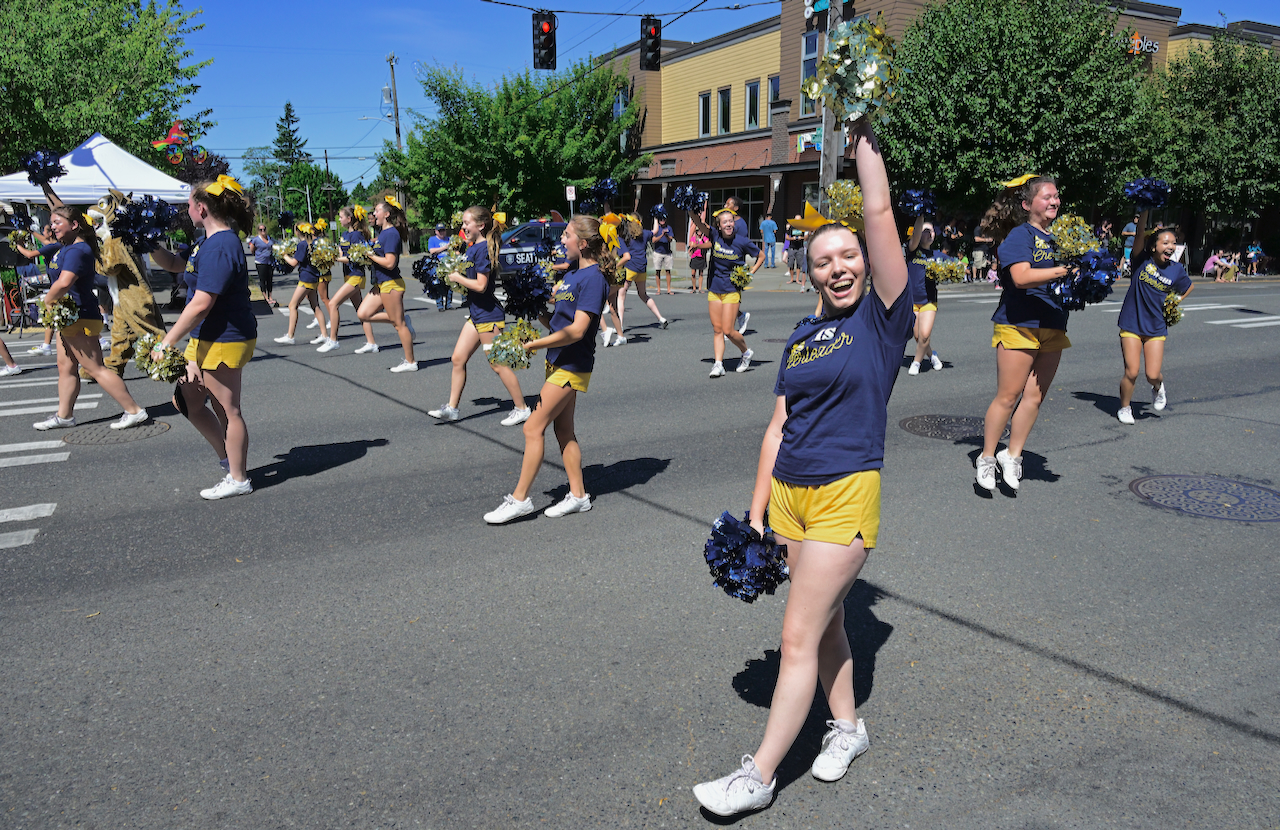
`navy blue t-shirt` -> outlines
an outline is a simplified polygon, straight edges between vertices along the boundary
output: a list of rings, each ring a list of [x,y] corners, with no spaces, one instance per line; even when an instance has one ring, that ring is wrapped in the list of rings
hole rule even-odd
[[[583,311],[591,315],[591,321],[582,339],[569,345],[547,349],[546,359],[551,365],[574,372],[589,373],[593,370],[595,350],[595,339],[609,291],[608,283],[596,265],[567,272],[553,288],[554,309],[549,328],[554,333],[572,324],[578,311]]]
[[[624,267],[629,270],[638,273],[643,273],[647,271],[648,265],[646,243],[648,238],[652,235],[652,231],[643,231],[641,237],[628,240],[621,240],[624,251],[630,254],[630,258]]]
[[[1161,269],[1152,259],[1146,259],[1133,275],[1129,289],[1124,298],[1117,324],[1121,330],[1146,337],[1167,336],[1167,326],[1163,313],[1163,304],[1169,292],[1184,295],[1191,287],[1192,281],[1182,265],[1172,260]]]
[[[463,276],[474,280],[481,274],[488,274],[487,285],[483,292],[467,290],[472,323],[485,323],[502,322],[505,318],[505,311],[494,295],[500,273],[500,269],[490,259],[487,240],[482,238],[467,249],[465,257],[472,265]]]
[[[746,256],[759,257],[760,249],[743,234],[736,233],[732,238],[725,238],[716,227],[712,232],[713,246],[707,252],[710,256],[707,272],[708,276],[707,290],[713,293],[724,294],[740,291],[730,280],[731,269],[746,265]]]
[[[936,282],[928,279],[925,263],[936,257],[936,253],[930,249],[918,248],[910,256],[907,262],[908,286],[912,303],[921,305],[931,302],[936,303],[937,291]]]
[[[672,251],[673,231],[670,225],[659,224],[657,232],[652,234],[652,246],[655,253],[663,255],[670,255]]]
[[[380,257],[393,253],[397,258],[390,268],[379,265],[375,262],[372,267],[372,279],[378,284],[400,278],[399,266],[399,258],[402,253],[402,242],[398,230],[392,226],[382,230],[378,235],[372,246],[372,253]]]
[[[298,263],[299,282],[317,283],[320,277],[320,271],[310,262],[310,245],[306,240],[298,239],[295,252],[293,257]]]
[[[351,245],[359,243],[365,243],[368,241],[363,233],[355,229],[343,232],[340,238],[339,245],[343,255],[346,256]],[[344,276],[364,275],[364,268],[348,262],[343,264],[343,268]]]
[[[269,236],[265,242],[260,235],[249,238],[252,245],[255,262],[259,264],[269,264],[273,258],[272,246],[273,242]]]
[[[1058,267],[1054,255],[1053,236],[1025,222],[1013,229],[998,248],[997,255],[1000,264],[1001,298],[992,320],[996,323],[1033,328],[1046,328],[1066,331],[1069,314],[1046,285],[1023,289],[1014,286],[1010,274],[1011,265],[1024,262],[1037,269]]]
[[[51,282],[58,280],[63,271],[72,271],[75,275],[75,280],[67,292],[80,308],[80,319],[101,321],[102,317],[94,290],[95,272],[95,258],[87,242],[79,240],[69,245],[60,247],[48,261],[47,272]]]
[[[206,316],[189,334],[190,338],[210,342],[241,342],[257,338],[256,319],[250,307],[249,272],[246,258],[237,235],[232,230],[222,230],[208,237],[196,247],[189,261],[192,273],[188,280],[187,302],[191,302],[198,290],[215,295],[214,304]]]
[[[772,475],[781,481],[806,487],[827,484],[854,473],[883,467],[887,404],[897,376],[904,347],[911,336],[915,320],[908,293],[904,291],[888,309],[875,291],[869,292],[847,315],[800,325],[791,336],[783,353],[774,392],[786,399],[787,416]]]

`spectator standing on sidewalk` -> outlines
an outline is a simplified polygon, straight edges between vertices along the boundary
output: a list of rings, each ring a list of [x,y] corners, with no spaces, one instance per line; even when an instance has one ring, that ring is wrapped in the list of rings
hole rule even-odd
[[[673,231],[666,217],[655,219],[651,240],[654,257],[653,257],[656,293],[661,294],[661,280],[663,269],[666,273],[666,294],[672,294],[671,284],[673,264],[672,246],[673,238]]]
[[[766,213],[764,218],[760,223],[760,227],[764,249],[765,267],[772,268],[776,267],[775,249],[778,227],[772,218],[771,213]]]

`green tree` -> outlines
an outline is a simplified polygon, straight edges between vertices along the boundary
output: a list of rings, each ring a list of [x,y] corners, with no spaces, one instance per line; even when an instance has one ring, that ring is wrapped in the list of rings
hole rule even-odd
[[[184,36],[203,27],[190,23],[199,11],[183,12],[177,0],[5,0],[0,3],[0,28],[5,42],[0,51],[0,171],[16,170],[20,156],[42,146],[64,153],[98,131],[137,156],[157,163],[162,157],[149,143],[164,137],[172,121],[181,116],[190,132],[204,134],[216,123],[208,120],[210,109],[186,116],[178,115],[199,87],[193,80],[212,61],[190,62],[193,52],[185,47]]]
[[[230,172],[230,164],[224,156],[208,151],[206,160],[202,163],[197,164],[191,152],[184,148],[184,157],[180,163],[166,168],[165,172],[180,180],[189,184],[195,184],[215,180],[220,174],[226,174]]]
[[[286,166],[291,166],[301,162],[312,162],[312,156],[304,150],[308,141],[301,138],[297,126],[300,120],[297,116],[290,101],[286,101],[282,117],[277,122],[277,135],[273,145],[273,156]]]
[[[989,205],[999,181],[1029,172],[1057,175],[1067,202],[1091,205],[1118,201],[1122,181],[1137,174],[1134,159],[1143,122],[1136,103],[1144,80],[1142,62],[1127,54],[1115,29],[1119,14],[1094,0],[949,0],[926,7],[903,35],[898,58],[910,73],[881,135],[897,185],[933,187],[942,202],[976,212]]]
[[[597,67],[593,61],[583,61],[564,72],[534,77],[529,71],[502,79],[493,89],[465,81],[462,69],[433,67],[419,76],[426,96],[437,108],[434,117],[415,111],[403,155],[390,146],[382,153],[380,178],[403,182],[416,220],[425,223],[447,220],[453,212],[474,204],[495,205],[513,215],[527,218],[564,205],[565,184],[586,184],[607,176],[623,183],[651,159],[622,151],[620,140],[625,131],[638,125],[639,101],[631,100],[618,118],[613,113],[615,98],[627,90],[628,78],[610,66]],[[562,92],[553,91],[570,83]]]
[[[334,215],[341,206],[347,204],[348,196],[341,180],[337,175],[311,163],[299,163],[283,172],[284,209],[293,212],[300,220],[308,216],[308,206],[307,193],[309,189],[312,218],[327,217],[332,221],[331,208]],[[334,189],[329,191],[324,190],[326,184]]]
[[[285,165],[275,159],[271,148],[266,146],[246,148],[241,158],[241,168],[245,179],[244,183],[253,194],[260,213],[267,216],[275,216],[280,210],[278,187]]]
[[[370,198],[370,192],[363,182],[359,182],[352,190],[350,195],[353,202],[360,204],[367,204]]]
[[[1175,200],[1212,216],[1257,217],[1264,208],[1280,200],[1280,54],[1221,28],[1206,49],[1194,48],[1156,74],[1142,106],[1150,129],[1144,137],[1144,155],[1150,159],[1150,173],[1170,180]]]

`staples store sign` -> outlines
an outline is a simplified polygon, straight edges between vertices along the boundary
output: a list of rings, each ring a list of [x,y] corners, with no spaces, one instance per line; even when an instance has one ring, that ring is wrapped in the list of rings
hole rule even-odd
[[[1127,53],[1135,56],[1142,55],[1153,55],[1159,52],[1160,48],[1160,44],[1145,37],[1137,33],[1129,38],[1119,37],[1120,42],[1125,48]]]

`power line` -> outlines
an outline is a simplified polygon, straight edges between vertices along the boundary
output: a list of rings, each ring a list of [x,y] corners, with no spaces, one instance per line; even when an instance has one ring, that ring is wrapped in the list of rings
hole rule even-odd
[[[552,9],[538,8],[521,4],[508,2],[504,0],[481,0],[485,3],[523,9],[533,12],[550,12],[556,14],[572,14],[597,16],[632,17],[659,17],[676,16],[677,20],[681,17],[694,11],[708,12],[722,10],[739,10],[757,6],[777,4],[777,0],[762,0],[758,2],[744,3],[737,3],[727,6],[713,7],[705,9],[693,9],[682,11],[660,12],[649,13],[611,12]]]

